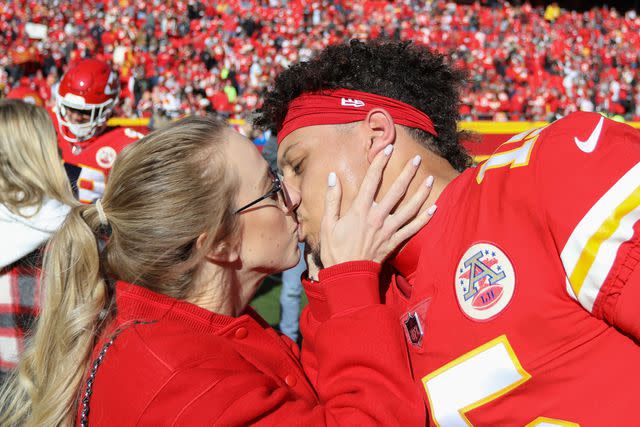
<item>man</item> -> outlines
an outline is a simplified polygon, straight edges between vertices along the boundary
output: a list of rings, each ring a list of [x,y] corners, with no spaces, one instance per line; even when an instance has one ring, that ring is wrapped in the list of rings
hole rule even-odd
[[[93,203],[102,196],[107,178],[118,154],[124,147],[141,138],[143,134],[131,128],[122,127],[107,131],[107,120],[111,117],[119,99],[120,85],[118,75],[107,63],[94,59],[87,59],[79,62],[65,73],[55,91],[56,105],[54,109],[56,126],[58,133],[58,144],[73,188],[80,201],[84,203]]]
[[[408,362],[430,413],[429,425],[449,426],[488,425],[574,426],[629,425],[636,413],[640,352],[640,134],[632,128],[591,113],[575,113],[548,126],[512,137],[478,168],[468,168],[470,161],[460,144],[457,123],[462,73],[450,67],[443,56],[424,48],[401,42],[355,42],[329,47],[308,62],[297,64],[280,74],[262,106],[256,124],[279,131],[279,165],[302,227],[301,236],[311,248],[310,260],[320,264],[319,228],[328,173],[335,172],[342,190],[341,209],[348,208],[372,158],[389,143],[395,146],[378,193],[383,196],[407,160],[418,154],[423,157],[418,176],[436,178],[429,203],[437,203],[438,213],[383,267],[381,298],[397,311],[398,327],[405,329]],[[313,358],[314,328],[332,303],[346,304],[369,270],[355,266],[337,273],[333,267],[320,271],[320,282],[304,281],[310,304],[302,315],[303,357]],[[325,280],[339,274],[351,274],[354,286],[339,292]]]

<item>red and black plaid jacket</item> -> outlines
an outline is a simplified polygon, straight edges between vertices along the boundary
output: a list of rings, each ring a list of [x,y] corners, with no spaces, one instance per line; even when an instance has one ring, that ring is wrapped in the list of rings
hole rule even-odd
[[[17,365],[18,357],[24,349],[24,340],[33,325],[39,309],[41,257],[41,251],[37,250],[0,270],[0,383],[3,376]]]

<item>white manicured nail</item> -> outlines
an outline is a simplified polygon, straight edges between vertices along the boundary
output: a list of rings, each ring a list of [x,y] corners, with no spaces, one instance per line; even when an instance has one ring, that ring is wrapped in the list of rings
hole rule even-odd
[[[437,208],[437,207],[435,204],[428,208],[427,213],[429,215],[433,215],[435,212]]]
[[[413,159],[412,163],[413,163],[414,166],[418,166],[421,162],[421,157],[420,155],[416,155]]]
[[[429,176],[426,180],[425,185],[430,188],[432,187],[434,181],[434,177],[433,176]]]
[[[335,173],[333,172],[331,172],[328,176],[328,186],[331,187],[335,187],[337,181],[337,177]]]
[[[388,156],[392,153],[393,149],[393,145],[391,144],[390,144],[385,147],[384,152],[385,155]]]

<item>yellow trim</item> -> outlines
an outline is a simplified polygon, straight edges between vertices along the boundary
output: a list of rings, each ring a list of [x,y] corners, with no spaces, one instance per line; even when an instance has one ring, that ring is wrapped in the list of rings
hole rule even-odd
[[[514,142],[506,142],[501,145],[495,153],[491,155],[483,165],[479,169],[476,179],[477,183],[481,184],[488,170],[509,166],[512,169],[529,165],[532,152],[539,134],[532,138],[525,140],[520,147],[506,151],[498,152],[500,148],[507,144],[511,144]],[[504,162],[490,165],[489,160],[494,157],[501,156],[520,151],[525,148],[525,144],[530,144],[527,149],[526,160],[520,163],[516,163],[516,159],[514,158]]]
[[[474,121],[472,122],[459,122],[459,129],[464,130],[487,134],[518,134],[527,130],[548,125],[550,122],[542,121],[516,121],[506,122],[484,121]]]
[[[448,370],[468,360],[490,348],[503,344],[509,355],[517,371],[523,378],[481,400],[465,407],[461,408],[458,412],[466,423],[471,427],[473,426],[466,417],[465,413],[501,396],[509,392],[530,379],[531,375],[522,367],[506,336],[502,335],[486,343],[467,353],[441,367],[422,378],[423,386],[424,387],[428,398],[430,413],[433,414],[433,406],[427,385],[428,381]],[[432,416],[434,423],[439,427],[441,426],[437,421],[434,416]]]
[[[598,229],[588,240],[570,276],[569,280],[574,293],[577,297],[592,266],[599,250],[602,244],[611,237],[618,228],[623,217],[624,217],[640,205],[640,186],[638,186],[621,204],[617,206],[611,215],[607,217]]]
[[[113,127],[122,126],[120,127],[135,126],[149,126],[150,118],[138,118],[116,117],[112,117],[107,122],[107,126]],[[228,119],[227,122],[232,125],[244,125],[247,121],[244,119]]]
[[[490,155],[479,155],[471,157],[473,158],[473,162],[476,164],[480,163],[490,158],[492,156]]]
[[[505,122],[483,121],[475,121],[471,122],[459,122],[459,129],[471,131],[483,134],[517,134],[533,128],[542,127],[550,124],[550,122],[542,121],[517,121]],[[640,128],[640,122],[623,122],[635,128]]]
[[[543,417],[538,417],[533,421],[527,424],[525,427],[534,427],[539,425],[542,423],[547,423],[552,424],[557,426],[568,427],[580,427],[580,425],[576,423],[562,420]]]
[[[118,126],[147,126],[151,120],[148,118],[136,118],[116,117],[112,117],[107,122],[107,126],[115,127]]]

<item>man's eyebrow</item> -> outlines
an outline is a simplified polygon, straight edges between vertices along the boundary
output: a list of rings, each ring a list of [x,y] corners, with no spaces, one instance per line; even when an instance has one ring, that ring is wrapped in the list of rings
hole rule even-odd
[[[288,163],[288,159],[287,161],[288,155],[290,150],[298,146],[298,142],[296,141],[295,141],[285,149],[281,158],[282,159],[282,163],[284,164]]]

